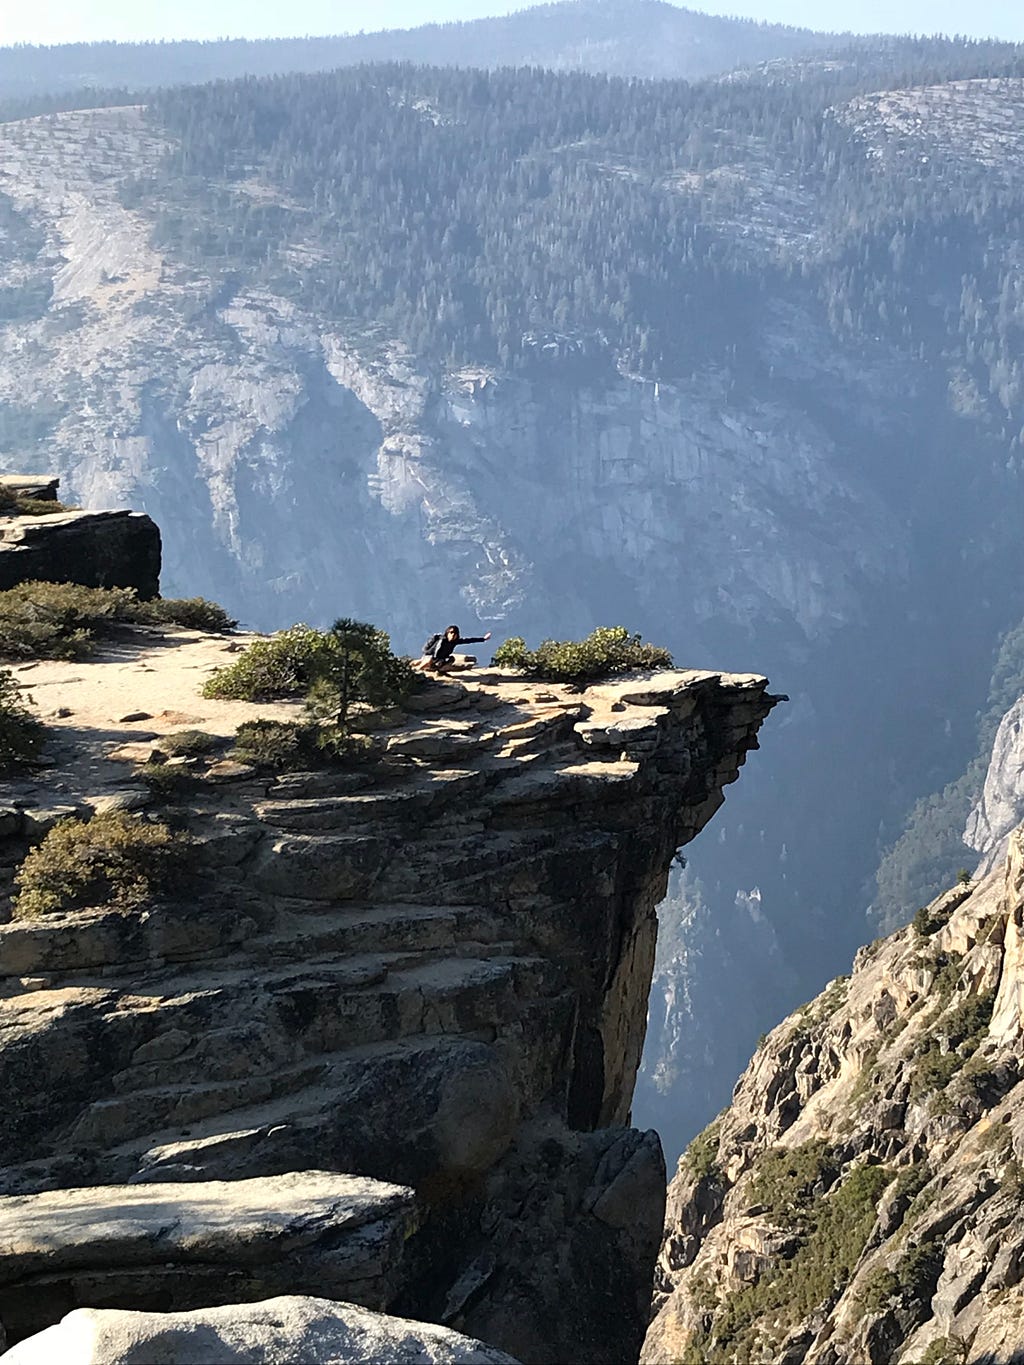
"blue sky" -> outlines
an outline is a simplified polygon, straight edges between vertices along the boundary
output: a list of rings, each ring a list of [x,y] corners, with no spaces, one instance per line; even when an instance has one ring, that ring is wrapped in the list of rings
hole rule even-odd
[[[178,0],[172,5],[158,5],[146,0],[36,0],[24,5],[0,0],[0,45],[18,42],[52,43],[110,38],[125,40],[190,37],[245,36],[249,37],[336,33],[409,26],[436,20],[479,17],[528,7],[522,0],[287,0]],[[697,2],[691,6],[712,13],[731,14],[810,27],[871,32],[878,31],[953,32],[1024,40],[1024,3],[1020,0],[865,0],[735,0]]]

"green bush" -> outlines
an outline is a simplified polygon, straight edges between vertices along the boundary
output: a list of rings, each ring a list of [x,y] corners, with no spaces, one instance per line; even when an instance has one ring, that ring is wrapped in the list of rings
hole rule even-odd
[[[0,593],[0,658],[30,658],[73,659],[85,657],[95,648],[96,637],[109,633],[119,625],[173,623],[211,630],[224,630],[233,624],[220,607],[201,599],[141,601],[133,588],[89,588],[78,584],[30,581]]]
[[[259,719],[245,722],[238,728],[231,756],[238,761],[275,771],[293,771],[319,765],[324,759],[316,741],[316,726],[311,723]]]
[[[683,1155],[683,1163],[695,1179],[699,1180],[720,1172],[717,1161],[719,1149],[721,1124],[719,1118],[715,1120],[693,1139]]]
[[[167,826],[116,810],[96,815],[86,822],[71,818],[59,821],[27,856],[15,877],[19,892],[12,907],[17,918],[29,918],[83,908],[113,907],[126,912],[145,906],[170,885],[175,873],[181,868],[189,843],[185,836],[173,833]]]
[[[159,741],[159,748],[169,756],[198,757],[211,753],[226,742],[221,737],[198,729],[187,729],[161,737]]]
[[[633,670],[667,668],[672,666],[672,658],[667,650],[643,642],[638,634],[630,635],[625,627],[598,627],[585,639],[578,641],[543,640],[536,650],[528,650],[522,637],[511,637],[494,654],[493,661],[496,666],[516,669],[540,680],[581,684]]]
[[[149,762],[135,770],[135,777],[147,787],[153,799],[159,803],[168,804],[179,803],[193,797],[196,793],[202,780],[201,776],[189,767],[182,765],[172,765],[165,762]]]
[[[865,1276],[857,1292],[857,1298],[864,1311],[872,1314],[879,1313],[885,1308],[892,1297],[899,1291],[900,1285],[899,1277],[884,1265],[877,1265]]]
[[[265,701],[304,696],[317,675],[320,665],[326,666],[332,651],[332,644],[327,634],[301,623],[266,638],[255,641],[232,663],[216,671],[207,681],[202,690],[204,696],[210,698],[252,701]]]
[[[408,660],[396,656],[391,652],[389,635],[373,626],[347,618],[335,620],[328,634],[330,650],[316,659],[312,667],[311,687],[307,695],[307,704],[313,716],[344,733],[352,724],[351,707],[358,702],[377,709],[388,708],[402,703],[417,678]]]
[[[715,1316],[711,1329],[712,1344],[729,1346],[732,1359],[744,1361],[766,1359],[764,1334],[777,1343],[792,1327],[816,1313],[848,1283],[874,1225],[877,1203],[891,1176],[885,1167],[858,1165],[840,1179],[826,1144],[815,1141],[787,1152],[770,1151],[758,1161],[755,1184],[762,1183],[775,1222],[792,1229],[798,1244],[789,1250],[754,1283],[729,1295]],[[835,1180],[828,1193],[822,1193],[822,1181]]]
[[[213,674],[204,687],[203,696],[260,702],[305,695],[313,718],[345,732],[352,724],[351,709],[356,702],[379,708],[400,704],[417,678],[408,661],[392,654],[388,634],[367,624],[341,618],[326,633],[301,624],[254,643],[235,662]]]
[[[159,598],[136,602],[130,619],[137,624],[172,624],[196,630],[217,633],[232,630],[237,624],[222,607],[201,597],[182,599]]]
[[[373,741],[367,736],[350,735],[331,725],[323,726],[313,722],[280,721],[269,719],[262,719],[242,723],[238,728],[232,755],[237,761],[252,764],[271,771],[296,771],[338,764],[345,766],[357,764],[371,757],[374,751]]]
[[[968,1343],[961,1337],[954,1335],[935,1339],[930,1343],[921,1357],[917,1365],[964,1365],[969,1355]]]
[[[9,670],[0,669],[0,775],[5,776],[24,766],[31,764],[38,755],[44,741],[45,731],[41,723],[28,711],[23,702],[23,690]]]

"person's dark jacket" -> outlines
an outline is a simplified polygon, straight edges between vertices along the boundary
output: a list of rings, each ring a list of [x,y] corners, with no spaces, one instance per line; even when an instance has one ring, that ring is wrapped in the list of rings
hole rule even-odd
[[[464,637],[460,636],[456,639],[449,638],[447,634],[442,634],[433,649],[428,651],[435,663],[443,663],[450,659],[458,645],[481,643],[485,641],[487,637]]]

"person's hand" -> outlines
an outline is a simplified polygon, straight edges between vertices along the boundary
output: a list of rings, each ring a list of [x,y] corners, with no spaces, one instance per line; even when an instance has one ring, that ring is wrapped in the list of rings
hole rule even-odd
[[[485,641],[490,639],[491,637],[491,633],[492,632],[488,631],[483,638]]]

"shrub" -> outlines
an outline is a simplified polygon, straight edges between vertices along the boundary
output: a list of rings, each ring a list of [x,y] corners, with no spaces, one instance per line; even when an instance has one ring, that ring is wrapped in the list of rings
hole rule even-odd
[[[857,1292],[857,1297],[864,1311],[872,1314],[881,1312],[900,1288],[899,1277],[885,1265],[877,1265],[865,1276]]]
[[[202,690],[205,697],[249,701],[268,701],[305,695],[317,675],[317,663],[325,663],[333,648],[327,634],[302,624],[298,624],[264,639],[255,641],[231,664],[216,671],[207,681]]]
[[[352,765],[371,757],[374,751],[373,741],[367,736],[350,735],[334,726],[322,726],[314,722],[279,721],[270,719],[262,719],[242,723],[238,729],[232,755],[236,760],[274,771],[294,771],[334,764]]]
[[[185,800],[195,794],[201,779],[192,769],[182,765],[171,765],[164,762],[150,762],[135,770],[135,776],[147,786],[152,797],[158,802],[171,804]]]
[[[161,737],[159,744],[160,749],[170,756],[197,757],[213,752],[225,742],[221,737],[198,729],[187,729]]]
[[[231,630],[237,625],[237,621],[229,617],[226,611],[219,605],[200,597],[182,599],[170,599],[160,598],[136,602],[130,620],[140,624],[173,624],[192,629],[217,633]]]
[[[316,742],[316,727],[310,723],[261,719],[244,722],[237,730],[232,756],[239,761],[276,771],[296,770],[315,765],[322,761],[322,754]]]
[[[955,1334],[935,1339],[928,1346],[920,1358],[919,1365],[964,1365],[968,1358],[969,1350],[967,1341]]]
[[[15,877],[19,892],[13,906],[16,917],[25,918],[89,907],[112,907],[125,911],[145,907],[168,885],[181,864],[189,842],[163,825],[118,810],[95,815],[88,823],[71,818],[59,821],[27,856]]]
[[[771,1201],[774,1220],[792,1228],[798,1244],[764,1272],[757,1282],[728,1296],[712,1325],[713,1342],[731,1345],[732,1359],[745,1361],[765,1358],[761,1333],[785,1333],[815,1313],[848,1283],[873,1227],[878,1199],[891,1178],[885,1167],[861,1165],[851,1169],[844,1179],[837,1179],[827,1194],[820,1194],[821,1181],[836,1177],[831,1155],[823,1143],[813,1142],[787,1152],[768,1152],[758,1163],[758,1178],[776,1189]],[[764,1171],[765,1157],[771,1158],[772,1171]]]
[[[626,627],[598,627],[584,640],[574,641],[545,640],[533,651],[527,649],[522,637],[513,637],[500,646],[493,656],[494,665],[520,670],[540,680],[580,684],[633,670],[672,667],[672,657],[666,650],[643,642],[638,634],[630,635]]]
[[[328,635],[330,650],[314,660],[312,683],[307,699],[312,716],[328,722],[341,732],[347,732],[351,722],[350,709],[353,703],[365,703],[374,708],[386,708],[400,703],[408,694],[417,677],[407,659],[395,657],[390,648],[390,638],[386,633],[369,624],[342,618],[335,621]]]
[[[220,607],[201,599],[140,601],[132,588],[89,588],[78,584],[31,581],[0,593],[0,657],[70,659],[86,657],[94,647],[96,636],[108,633],[119,625],[173,623],[211,630],[225,630],[233,624]]]
[[[0,515],[19,515],[38,516],[64,512],[75,509],[54,499],[40,499],[17,495],[8,488],[0,486]]]
[[[134,600],[134,593],[127,589],[94,589],[75,584],[61,584],[37,581],[23,583],[0,593],[0,657],[71,659],[82,657],[91,651],[96,631],[106,629],[124,618]]]
[[[0,775],[6,775],[32,762],[38,755],[44,741],[45,729],[23,704],[23,690],[9,670],[0,669]]]
[[[717,1118],[692,1140],[684,1155],[684,1164],[695,1179],[699,1180],[720,1172],[717,1161],[719,1148],[721,1123]]]
[[[957,871],[956,878],[957,885],[969,885],[973,880],[972,873],[967,869],[962,867]]]
[[[326,633],[301,624],[254,643],[232,664],[214,673],[203,688],[203,696],[252,701],[264,701],[306,695],[313,718],[345,732],[351,723],[350,708],[357,702],[380,708],[396,704],[406,697],[416,678],[409,662],[392,654],[388,634],[365,623],[340,618]]]

